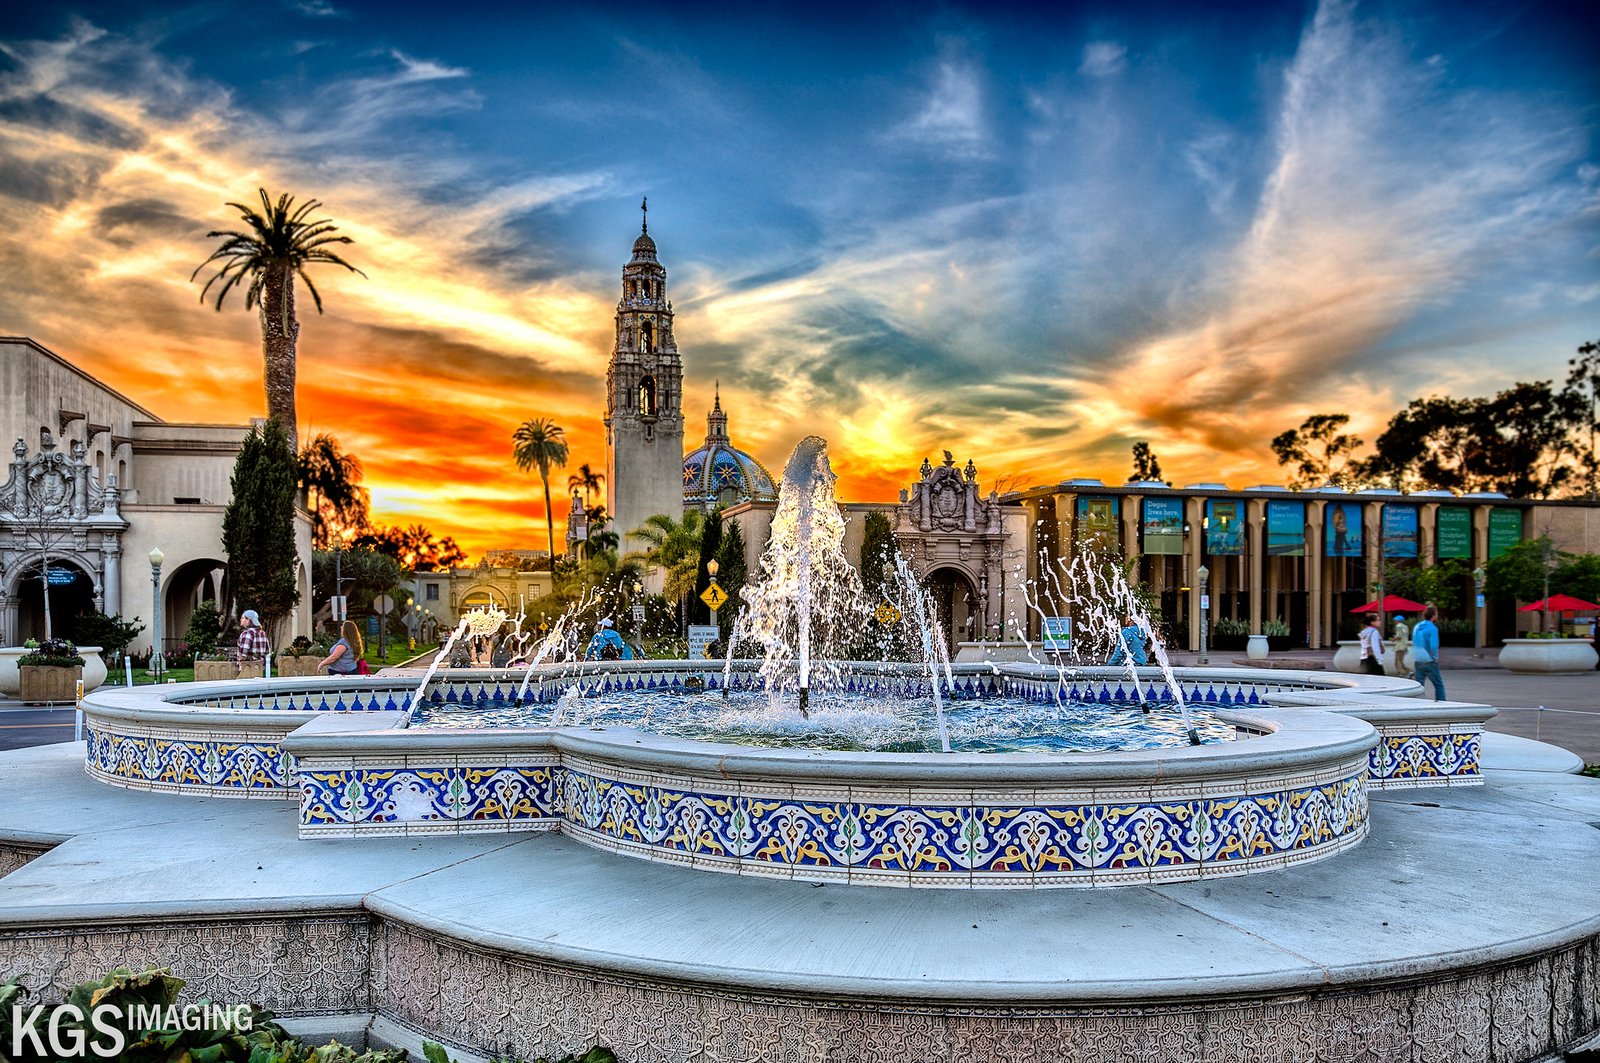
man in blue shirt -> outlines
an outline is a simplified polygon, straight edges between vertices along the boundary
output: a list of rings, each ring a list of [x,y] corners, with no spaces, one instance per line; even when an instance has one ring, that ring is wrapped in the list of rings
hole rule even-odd
[[[1106,664],[1113,665],[1125,664],[1129,659],[1135,667],[1147,665],[1147,658],[1143,630],[1127,616],[1122,617],[1123,627]]]
[[[590,641],[585,656],[586,660],[605,659],[613,660],[622,659],[633,659],[633,652],[615,629],[612,620],[608,618],[601,620],[599,628]]]
[[[1411,651],[1414,668],[1414,680],[1426,688],[1426,681],[1431,681],[1434,687],[1434,701],[1445,700],[1445,693],[1439,666],[1440,636],[1436,623],[1437,609],[1431,604],[1425,607],[1422,620],[1411,632],[1412,640]]]

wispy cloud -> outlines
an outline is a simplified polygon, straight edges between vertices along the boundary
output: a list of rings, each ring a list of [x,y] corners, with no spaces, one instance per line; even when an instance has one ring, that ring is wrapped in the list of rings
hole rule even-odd
[[[1122,72],[1126,68],[1127,54],[1126,46],[1115,41],[1101,40],[1086,44],[1079,67],[1079,72],[1091,77],[1108,77]]]
[[[988,152],[988,134],[985,120],[983,77],[979,66],[958,47],[948,45],[933,69],[931,79],[917,105],[917,112],[895,129],[895,138],[923,144],[959,156],[978,156]]]

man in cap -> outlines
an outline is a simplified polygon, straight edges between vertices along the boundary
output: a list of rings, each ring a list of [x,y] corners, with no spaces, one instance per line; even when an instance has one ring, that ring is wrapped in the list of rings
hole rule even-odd
[[[240,614],[240,632],[237,642],[237,656],[241,666],[247,662],[264,661],[270,651],[270,644],[266,634],[262,627],[258,613],[252,609],[247,609]]]
[[[633,658],[633,652],[616,630],[613,621],[609,618],[604,618],[600,622],[594,636],[592,637],[585,653],[585,660],[601,659],[612,660]]]

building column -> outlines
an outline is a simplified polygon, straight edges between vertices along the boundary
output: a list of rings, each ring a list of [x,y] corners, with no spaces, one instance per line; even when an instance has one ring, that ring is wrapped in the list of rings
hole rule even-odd
[[[21,645],[18,628],[19,622],[18,612],[19,606],[17,596],[10,594],[0,594],[0,641],[9,646]]]
[[[1263,579],[1265,503],[1259,499],[1247,499],[1245,507],[1247,530],[1247,549],[1249,553],[1248,582],[1251,599],[1249,613],[1250,630],[1252,634],[1262,634],[1264,583]]]
[[[103,572],[102,584],[104,601],[103,612],[109,616],[120,616],[122,606],[121,595],[120,540],[109,534],[104,537],[102,546]]]
[[[1325,635],[1325,621],[1327,606],[1324,599],[1325,577],[1324,539],[1325,502],[1308,501],[1306,505],[1307,519],[1305,539],[1307,552],[1306,569],[1308,646],[1314,650],[1328,644]]]
[[[1184,580],[1190,588],[1186,608],[1188,616],[1189,642],[1188,648],[1190,652],[1198,652],[1199,648],[1201,614],[1198,575],[1199,566],[1204,563],[1202,518],[1204,514],[1204,500],[1196,496],[1184,499],[1184,523],[1191,530],[1185,542],[1185,566]],[[1215,591],[1217,573],[1213,573],[1212,581],[1208,588],[1208,594]]]
[[[1435,537],[1438,503],[1425,503],[1418,508],[1418,566],[1433,566],[1437,563]]]

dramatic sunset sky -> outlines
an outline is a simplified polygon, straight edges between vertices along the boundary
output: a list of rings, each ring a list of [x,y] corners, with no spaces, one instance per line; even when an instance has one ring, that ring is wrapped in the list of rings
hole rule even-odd
[[[718,378],[736,441],[775,468],[805,432],[830,436],[846,497],[888,499],[924,457],[947,447],[1007,487],[1088,474],[1122,482],[1131,441],[1148,438],[1173,481],[1281,482],[1266,442],[1310,413],[1348,411],[1367,436],[1418,393],[1486,394],[1515,380],[1559,377],[1578,344],[1600,337],[1600,79],[1593,7],[1510,3],[1360,3],[812,6],[357,3],[338,0],[9,4],[0,19],[0,333],[28,335],[173,420],[242,421],[263,411],[258,326],[237,302],[221,315],[201,305],[189,274],[211,249],[205,236],[260,186],[318,197],[356,244],[348,253],[368,279],[323,270],[324,317],[302,302],[300,430],[331,432],[365,461],[376,516],[456,535],[468,549],[543,543],[541,493],[508,459],[512,427],[533,415],[565,425],[578,462],[604,468],[603,385],[613,306],[645,193],[674,301],[686,372],[686,442],[696,444]]]

